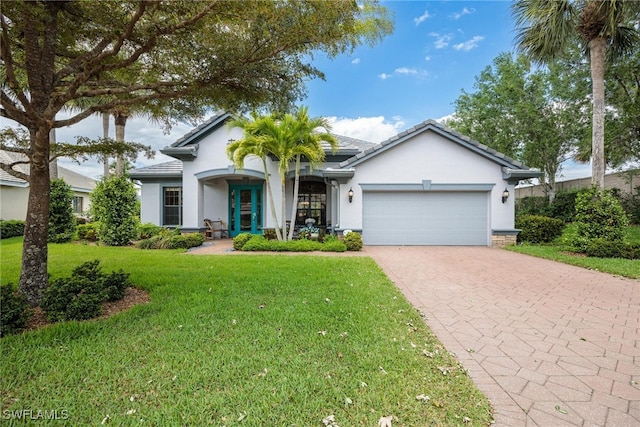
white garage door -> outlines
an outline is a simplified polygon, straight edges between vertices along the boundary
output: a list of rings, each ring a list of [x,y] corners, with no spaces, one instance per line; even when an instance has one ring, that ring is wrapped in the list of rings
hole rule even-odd
[[[484,192],[382,192],[368,191],[363,193],[363,240],[366,245],[488,245],[488,193]]]

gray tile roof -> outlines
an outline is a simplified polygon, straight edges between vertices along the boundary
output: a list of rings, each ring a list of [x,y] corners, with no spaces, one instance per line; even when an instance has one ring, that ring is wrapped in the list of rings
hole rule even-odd
[[[371,147],[368,147],[356,155],[340,163],[340,168],[346,168],[354,166],[385,151],[390,148],[407,140],[414,136],[426,131],[433,131],[448,139],[461,145],[505,167],[513,169],[530,169],[526,165],[480,143],[434,120],[430,119],[416,125],[394,136]]]
[[[179,160],[171,161],[140,168],[131,171],[130,176],[134,179],[141,179],[154,177],[155,178],[166,177],[164,178],[177,177],[182,177],[183,163]]]
[[[75,190],[90,192],[96,187],[96,180],[58,165],[58,176],[62,179]],[[3,163],[9,164],[16,161],[26,159],[26,157],[22,155],[2,150],[0,150],[0,161]],[[21,186],[26,186],[27,182],[19,178],[13,176],[3,170],[0,170],[0,180],[8,183],[12,183]],[[16,165],[15,169],[28,175],[30,169],[28,164]]]

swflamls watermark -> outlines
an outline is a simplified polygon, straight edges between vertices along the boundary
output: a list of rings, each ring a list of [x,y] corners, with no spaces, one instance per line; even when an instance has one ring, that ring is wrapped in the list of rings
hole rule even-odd
[[[69,412],[65,409],[43,410],[21,409],[17,409],[13,410],[2,410],[1,419],[8,420],[65,420],[69,419]]]

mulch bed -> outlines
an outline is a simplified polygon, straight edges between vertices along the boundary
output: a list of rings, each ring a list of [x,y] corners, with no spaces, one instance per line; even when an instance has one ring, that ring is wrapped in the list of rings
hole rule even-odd
[[[102,315],[94,319],[100,319],[107,318],[131,308],[137,305],[148,303],[150,300],[149,295],[146,291],[136,288],[130,287],[125,290],[125,296],[120,300],[112,302],[104,302],[102,306]],[[33,308],[33,314],[27,324],[26,330],[34,330],[51,324],[53,323],[47,320],[44,311],[39,307]]]

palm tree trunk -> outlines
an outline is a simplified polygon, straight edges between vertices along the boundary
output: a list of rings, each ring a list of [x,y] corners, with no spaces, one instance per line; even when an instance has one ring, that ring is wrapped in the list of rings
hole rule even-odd
[[[277,239],[281,242],[283,239],[282,234],[278,220],[274,201],[273,197],[273,193],[271,187],[271,183],[269,177],[269,173],[267,169],[266,158],[262,158],[263,166],[265,173],[265,180],[272,216],[275,222],[275,227]]]
[[[592,150],[592,185],[600,189],[604,189],[605,162],[604,143],[604,124],[605,106],[604,83],[604,71],[606,44],[606,39],[602,37],[598,37],[591,40],[589,44],[590,48],[592,87],[593,85]]]
[[[125,138],[125,130],[126,122],[128,117],[126,114],[118,113],[115,116],[115,132],[116,142],[124,142]],[[116,169],[115,174],[118,178],[124,176],[124,168],[125,170],[124,162],[124,158],[122,154],[118,154],[116,158]]]
[[[293,192],[293,196],[291,218],[291,226],[289,232],[288,240],[293,240],[293,235],[295,222],[297,211],[297,206],[299,186],[299,175],[300,155],[298,154],[295,161],[295,175]]]
[[[110,114],[106,112],[102,112],[103,132],[103,138],[107,139],[109,136],[109,122]],[[108,179],[110,174],[109,167],[109,158],[108,154],[103,154],[102,160],[103,162],[103,175],[105,179]]]
[[[281,176],[281,196],[282,194],[281,209],[282,214],[281,218],[283,219],[282,224],[282,234],[283,240],[287,241],[287,237],[286,220],[285,222],[286,214],[286,174]]]

